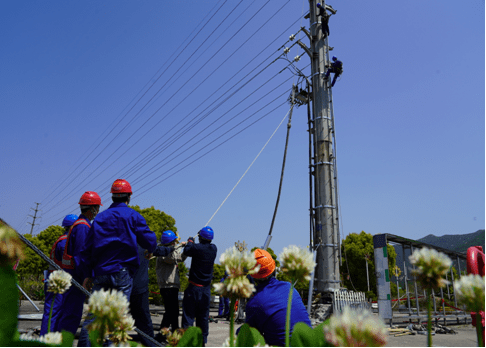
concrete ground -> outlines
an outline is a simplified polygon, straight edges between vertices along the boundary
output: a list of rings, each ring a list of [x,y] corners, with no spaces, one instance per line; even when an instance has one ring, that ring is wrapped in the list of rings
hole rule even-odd
[[[475,328],[470,325],[450,325],[449,327],[456,331],[457,335],[447,334],[437,334],[433,336],[433,346],[450,347],[473,347],[477,346]],[[35,301],[36,306],[40,309],[39,313],[32,304],[27,301],[22,301],[19,314],[23,317],[18,322],[19,331],[24,332],[40,327],[43,310],[43,305],[40,301]],[[218,319],[218,323],[212,322],[209,323],[209,333],[207,346],[214,347],[221,347],[229,335],[229,321]],[[427,347],[427,336],[422,335],[394,337],[391,335],[388,339],[387,347]],[[163,313],[163,306],[151,306],[152,319],[155,331],[159,329]],[[217,308],[211,308],[211,316],[217,316]],[[77,339],[79,336],[80,329],[79,327],[74,345],[77,345]],[[137,338],[136,332],[133,332],[132,337]],[[241,326],[241,324],[236,324],[235,329]]]

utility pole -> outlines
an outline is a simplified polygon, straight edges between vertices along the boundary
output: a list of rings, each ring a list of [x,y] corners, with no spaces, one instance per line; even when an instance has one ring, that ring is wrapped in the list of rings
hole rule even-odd
[[[335,163],[335,148],[333,144],[334,134],[334,124],[331,91],[324,76],[329,66],[329,52],[328,37],[323,37],[321,26],[321,18],[317,12],[317,0],[310,0],[310,31],[301,28],[310,40],[310,47],[308,48],[301,42],[297,42],[311,58],[312,96],[312,118],[313,154],[311,164],[314,181],[314,206],[311,211],[315,226],[312,247],[317,251],[315,279],[317,291],[327,296],[340,289],[340,274],[339,270],[340,248],[340,242],[338,218],[337,187],[337,173]],[[329,8],[334,15],[336,11],[330,7],[326,7],[325,1],[320,1],[323,10]]]
[[[35,219],[36,221],[37,216],[36,216],[38,211],[39,211],[38,207],[40,203],[36,203],[36,207],[35,209],[31,208],[29,208],[35,211],[35,212],[34,216],[30,215],[27,215],[33,218],[33,222],[31,223],[27,223],[30,224],[32,226],[31,229],[30,233],[32,236],[34,225],[38,225],[39,224],[35,224]]]

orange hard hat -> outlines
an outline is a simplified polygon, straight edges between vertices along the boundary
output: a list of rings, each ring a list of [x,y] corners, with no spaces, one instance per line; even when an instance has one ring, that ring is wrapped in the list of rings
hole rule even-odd
[[[111,189],[111,193],[118,194],[129,193],[131,194],[132,193],[132,189],[130,184],[126,180],[122,179],[116,179],[112,185]]]
[[[79,204],[82,205],[98,205],[102,206],[100,197],[96,192],[90,191],[86,191],[81,197],[79,201]]]
[[[254,278],[259,279],[265,278],[269,276],[274,272],[275,268],[275,261],[270,254],[270,253],[265,250],[261,249],[255,249],[254,251],[254,255],[257,262],[260,266],[260,269],[258,273],[252,274],[250,275]]]

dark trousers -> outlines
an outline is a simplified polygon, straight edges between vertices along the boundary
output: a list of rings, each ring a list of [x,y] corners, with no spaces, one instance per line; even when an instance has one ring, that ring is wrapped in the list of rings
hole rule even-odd
[[[149,307],[149,292],[147,288],[147,291],[143,293],[135,294],[132,293],[130,299],[130,312],[135,322],[135,326],[140,330],[145,333],[149,336],[153,338],[154,337],[153,326],[150,314]],[[141,335],[139,335],[141,343],[145,346],[149,347],[155,345],[147,339]]]
[[[64,330],[68,331],[75,335],[82,319],[83,307],[86,296],[83,292],[73,285],[64,293],[64,300],[61,308],[61,312],[57,320],[56,329],[60,332]],[[77,281],[82,284],[79,278],[73,277]]]
[[[161,328],[167,327],[171,327],[171,331],[173,332],[180,327],[179,324],[179,307],[178,296],[179,288],[160,288],[160,293],[163,299],[164,303],[165,312],[161,324]]]
[[[93,293],[102,289],[105,290],[114,289],[124,293],[128,301],[130,299],[133,279],[126,268],[124,268],[121,271],[111,274],[94,277],[93,284],[92,293]],[[83,324],[83,325],[78,342],[78,347],[91,347],[91,343],[89,339],[89,335],[88,331],[87,326],[93,322],[94,322],[95,318],[93,314],[89,313]]]
[[[196,326],[200,328],[202,332],[205,345],[207,342],[209,327],[209,315],[211,291],[210,286],[199,287],[190,284],[184,293],[183,306],[182,327],[185,328],[193,326],[195,318],[196,322]]]

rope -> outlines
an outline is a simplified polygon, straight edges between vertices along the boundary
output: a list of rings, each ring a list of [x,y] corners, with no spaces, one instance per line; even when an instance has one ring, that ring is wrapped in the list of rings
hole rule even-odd
[[[246,174],[260,155],[277,131],[287,116],[292,110],[293,106],[292,107],[287,113],[281,121],[277,127],[263,147],[241,177],[233,188],[221,204],[214,213],[206,224],[205,226],[208,226],[210,222],[226,201],[235,189]]]
[[[17,234],[21,240],[35,252],[45,261],[56,270],[61,270],[65,272],[61,267],[48,257],[39,249],[32,243],[21,234],[14,229],[3,220],[0,220],[7,226],[13,229]],[[163,346],[157,341],[139,329],[134,326],[134,330],[140,335],[144,337],[150,341],[154,344],[159,347]],[[92,294],[86,290],[82,285],[72,278],[71,280],[72,284],[80,290],[89,298]]]

